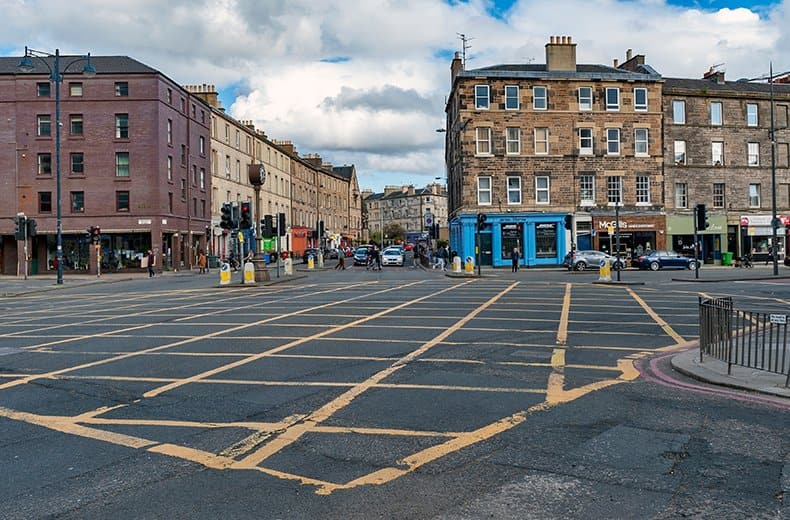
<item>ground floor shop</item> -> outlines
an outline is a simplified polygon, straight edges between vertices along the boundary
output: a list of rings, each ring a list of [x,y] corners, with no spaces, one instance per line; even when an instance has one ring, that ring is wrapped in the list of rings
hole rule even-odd
[[[777,247],[773,248],[773,240],[772,215],[746,215],[740,216],[738,230],[739,246],[739,255],[749,254],[755,262],[770,260],[772,251],[776,251],[779,256],[779,260],[783,260],[785,256],[787,243],[787,237],[790,230],[790,215],[778,215],[779,223],[777,230]]]
[[[698,239],[699,249],[697,254],[704,264],[721,264],[723,257],[723,253],[735,253],[732,242],[726,216],[709,214],[707,218],[710,224],[706,230],[698,230]],[[690,257],[694,257],[694,215],[667,216],[667,231],[669,238],[670,249]]]
[[[593,249],[605,252],[613,255],[617,253],[617,245],[619,237],[619,253],[622,258],[635,258],[654,250],[667,249],[666,215],[650,215],[621,213],[619,217],[619,230],[614,213],[603,215],[596,214],[591,216],[589,235],[589,242],[593,242],[591,248],[585,248],[581,246],[585,239],[578,240],[578,250]],[[577,217],[577,234],[580,223],[585,228],[583,217]]]
[[[486,227],[480,233],[481,265],[500,267],[511,266],[513,252],[517,249],[519,256],[519,264],[527,267],[545,265],[560,265],[570,248],[570,235],[564,226],[565,213],[558,214],[508,213],[493,213],[487,215]],[[477,214],[463,214],[450,221],[450,248],[464,260],[468,257],[475,257]]]

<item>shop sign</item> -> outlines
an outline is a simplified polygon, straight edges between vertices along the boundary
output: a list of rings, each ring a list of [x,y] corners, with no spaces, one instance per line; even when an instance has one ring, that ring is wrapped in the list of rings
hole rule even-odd
[[[501,226],[501,232],[502,238],[514,238],[516,239],[521,238],[522,225],[517,223],[503,223]]]
[[[741,216],[740,219],[742,227],[771,227],[772,215],[750,215],[746,216]],[[777,216],[780,221],[782,226],[790,226],[790,216],[786,215],[779,215]]]
[[[150,219],[138,219],[138,225],[150,225],[152,224],[152,220]]]
[[[619,229],[655,229],[655,223],[649,222],[630,222],[623,220],[619,220]],[[618,221],[614,220],[609,221],[603,220],[599,220],[599,229],[607,229],[616,227]]]

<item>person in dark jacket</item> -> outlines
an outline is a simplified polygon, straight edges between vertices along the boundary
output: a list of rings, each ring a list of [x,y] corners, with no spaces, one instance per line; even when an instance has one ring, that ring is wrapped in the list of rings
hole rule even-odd
[[[514,247],[511,255],[512,265],[512,272],[518,272],[519,267],[520,253],[518,247]]]

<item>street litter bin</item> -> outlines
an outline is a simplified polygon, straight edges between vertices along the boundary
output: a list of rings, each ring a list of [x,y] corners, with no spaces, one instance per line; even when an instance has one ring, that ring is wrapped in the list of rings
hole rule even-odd
[[[733,253],[731,252],[722,252],[721,255],[721,265],[724,266],[731,266],[733,262]]]

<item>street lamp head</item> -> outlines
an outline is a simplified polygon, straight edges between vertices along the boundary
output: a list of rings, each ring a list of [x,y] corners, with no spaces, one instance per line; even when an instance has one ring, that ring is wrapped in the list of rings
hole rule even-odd
[[[35,67],[32,61],[28,55],[27,57],[27,48],[26,50],[26,54],[20,61],[18,67],[19,70],[24,73],[29,73],[33,71]]]
[[[91,78],[95,76],[97,72],[96,71],[95,67],[92,66],[90,59],[90,52],[87,55],[87,62],[84,66],[82,72],[83,76],[87,78]]]
[[[435,130],[438,133],[445,133],[446,131],[447,130],[443,128],[439,128]]]

